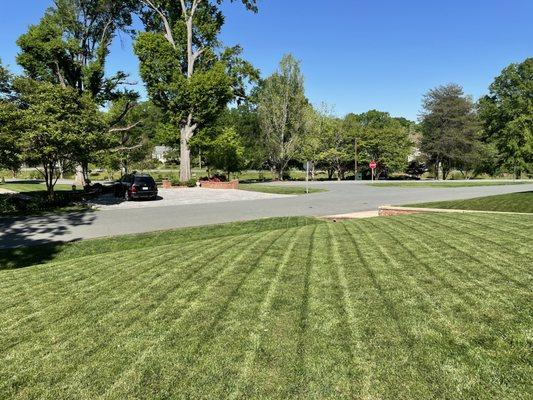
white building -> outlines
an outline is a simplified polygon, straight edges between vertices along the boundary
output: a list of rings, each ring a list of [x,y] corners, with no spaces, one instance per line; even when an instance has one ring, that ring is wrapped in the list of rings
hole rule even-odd
[[[166,163],[167,159],[166,160],[166,155],[170,150],[171,152],[172,148],[167,146],[155,146],[153,151],[152,154],[152,158],[157,160],[162,163]]]

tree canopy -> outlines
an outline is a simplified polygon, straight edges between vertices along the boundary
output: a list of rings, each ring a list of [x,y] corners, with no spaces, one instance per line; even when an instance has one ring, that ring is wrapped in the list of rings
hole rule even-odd
[[[438,177],[440,167],[445,180],[452,168],[462,167],[477,155],[480,135],[480,125],[472,99],[464,94],[462,87],[456,84],[449,84],[429,90],[424,96],[420,125],[422,134],[421,143],[421,149],[427,156],[429,165],[435,166],[435,176]]]
[[[499,153],[501,163],[519,175],[520,170],[533,169],[533,58],[529,58],[518,64],[512,64],[505,68],[489,87],[489,94],[481,98],[479,104],[480,116],[483,122],[484,131],[486,140],[495,145]]]
[[[143,6],[140,12],[146,31],[138,35],[134,48],[141,62],[141,75],[146,85],[149,95],[153,102],[163,110],[171,123],[179,130],[180,154],[180,179],[185,182],[191,178],[190,163],[190,147],[189,142],[197,130],[214,122],[230,101],[242,98],[245,94],[245,87],[248,80],[258,79],[258,72],[248,63],[240,58],[241,47],[223,48],[218,38],[224,22],[224,17],[220,8],[221,0],[213,1],[187,0],[176,1],[158,0],[142,0]],[[242,0],[243,4],[250,10],[256,11],[256,0]]]
[[[283,173],[289,161],[296,156],[300,143],[306,131],[306,115],[309,105],[305,96],[304,85],[304,79],[300,69],[300,63],[291,55],[285,55],[280,62],[278,70],[264,81],[259,92],[258,101],[258,112],[261,130],[261,140],[267,154],[267,162],[279,179],[283,179]]]

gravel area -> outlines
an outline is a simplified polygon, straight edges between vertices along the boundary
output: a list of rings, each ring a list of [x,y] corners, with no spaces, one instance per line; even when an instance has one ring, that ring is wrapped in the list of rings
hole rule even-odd
[[[112,195],[105,195],[94,200],[89,204],[94,208],[101,210],[132,209],[195,204],[200,204],[241,201],[269,199],[292,197],[292,195],[285,195],[264,193],[239,190],[212,189],[200,188],[180,188],[178,189],[159,189],[159,195],[157,200],[139,200],[127,202],[116,198]]]

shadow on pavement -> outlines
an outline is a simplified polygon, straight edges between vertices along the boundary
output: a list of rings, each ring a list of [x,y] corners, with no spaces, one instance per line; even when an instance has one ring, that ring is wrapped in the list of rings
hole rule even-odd
[[[54,259],[62,247],[64,242],[58,242],[62,236],[69,234],[71,227],[92,224],[95,218],[94,212],[77,212],[75,213],[63,213],[29,217],[0,217],[0,269],[18,268],[43,263]],[[70,242],[80,239],[71,239]]]

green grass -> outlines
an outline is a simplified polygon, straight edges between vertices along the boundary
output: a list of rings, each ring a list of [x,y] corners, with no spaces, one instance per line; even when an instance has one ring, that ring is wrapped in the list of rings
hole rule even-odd
[[[446,188],[463,187],[493,186],[511,185],[528,184],[533,184],[533,180],[509,181],[485,181],[481,180],[479,181],[424,181],[396,181],[384,182],[370,183],[369,186],[382,187],[405,187],[409,188],[418,187]]]
[[[152,234],[123,239],[95,240],[58,248],[54,259],[38,266],[0,271],[0,398],[41,399],[207,398],[218,399],[282,398],[487,399],[526,399],[531,392],[532,261],[533,217],[508,215],[423,214],[329,223],[297,218],[259,221]]]
[[[412,207],[435,208],[449,209],[466,210],[495,211],[525,213],[533,213],[533,191],[523,192],[498,195],[461,200],[443,201],[407,205]]]
[[[13,182],[9,182],[4,184],[0,184],[0,188],[15,191],[20,193],[31,194],[35,192],[42,192],[42,193],[46,192],[46,185],[43,183],[25,183]],[[56,184],[54,188],[55,191],[72,191],[72,185],[61,184]]]
[[[306,188],[303,186],[290,186],[272,185],[250,184],[239,184],[239,189],[242,190],[257,192],[277,194],[288,194],[299,195],[306,194]],[[325,189],[309,188],[309,193],[325,192]]]

